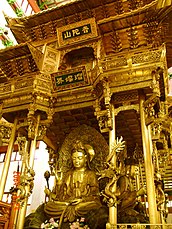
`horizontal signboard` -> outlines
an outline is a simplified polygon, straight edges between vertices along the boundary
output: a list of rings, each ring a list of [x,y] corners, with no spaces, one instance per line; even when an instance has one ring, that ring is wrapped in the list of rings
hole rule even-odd
[[[61,46],[75,43],[76,42],[91,38],[97,37],[97,30],[96,23],[94,18],[90,18],[90,19],[85,20],[67,25],[68,26],[64,26],[57,29],[57,33],[59,46]]]
[[[52,77],[54,82],[54,86],[55,90],[64,90],[77,87],[88,85],[88,81],[85,67],[83,66],[84,67],[80,67],[67,70],[58,72],[56,73],[51,74]]]

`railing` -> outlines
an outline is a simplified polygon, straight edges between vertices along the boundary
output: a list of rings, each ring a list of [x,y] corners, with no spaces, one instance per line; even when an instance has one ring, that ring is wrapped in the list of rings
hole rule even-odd
[[[136,229],[150,229],[148,228],[153,229],[172,229],[172,224],[117,224],[116,228],[115,225],[114,228],[114,229],[117,228],[120,229],[129,229],[127,228]]]
[[[107,57],[102,61],[101,59],[100,64],[101,67],[102,65],[102,70],[105,71],[107,71],[115,69],[117,70],[123,68],[123,69],[128,68],[135,67],[139,66],[139,67],[147,65],[147,66],[154,65],[155,63],[159,64],[164,62],[165,60],[165,46],[163,46],[158,49],[154,49],[150,50],[147,49],[138,51],[137,52],[123,53],[119,54],[121,55],[115,55]]]
[[[9,228],[10,215],[11,209],[11,205],[7,203],[0,201],[0,228],[7,229]]]

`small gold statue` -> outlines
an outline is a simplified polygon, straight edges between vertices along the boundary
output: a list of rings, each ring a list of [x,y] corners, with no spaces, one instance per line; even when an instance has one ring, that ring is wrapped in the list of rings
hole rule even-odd
[[[64,218],[64,222],[68,220],[72,222],[78,217],[85,215],[90,211],[95,209],[99,209],[101,207],[101,203],[99,197],[99,187],[97,179],[95,172],[90,169],[90,163],[94,156],[94,151],[92,147],[87,144],[85,145],[78,141],[77,141],[72,151],[72,156],[73,168],[69,171],[66,174],[62,180],[58,180],[54,189],[52,193],[50,190],[46,190],[46,192],[50,197],[49,201],[45,205],[44,210],[47,215],[56,219],[60,219],[60,223]]]

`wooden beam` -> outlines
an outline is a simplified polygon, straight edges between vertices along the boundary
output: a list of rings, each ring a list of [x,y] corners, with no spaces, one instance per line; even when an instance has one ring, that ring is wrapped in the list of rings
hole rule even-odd
[[[37,13],[41,11],[35,0],[27,0],[30,5],[35,13]]]

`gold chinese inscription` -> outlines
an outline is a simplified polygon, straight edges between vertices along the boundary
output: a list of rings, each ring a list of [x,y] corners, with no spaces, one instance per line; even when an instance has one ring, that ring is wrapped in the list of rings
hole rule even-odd
[[[84,80],[82,71],[80,71],[78,72],[72,73],[59,76],[55,76],[56,86],[69,84],[79,82]]]
[[[73,23],[69,25],[58,28],[57,31],[59,46],[68,45],[68,44],[72,44],[79,41],[95,37],[97,37],[97,29],[94,17],[89,19],[85,20],[79,22]]]
[[[67,30],[63,32],[62,33],[63,40],[64,40],[76,37],[77,36],[81,36],[86,34],[91,33],[91,26],[90,24],[86,24],[86,25],[81,26],[73,29]]]
[[[84,86],[88,84],[88,81],[85,67],[81,67],[79,68],[71,69],[66,71],[56,72],[58,73],[53,73],[52,76],[54,82],[54,86],[55,90],[64,90],[77,87]]]

